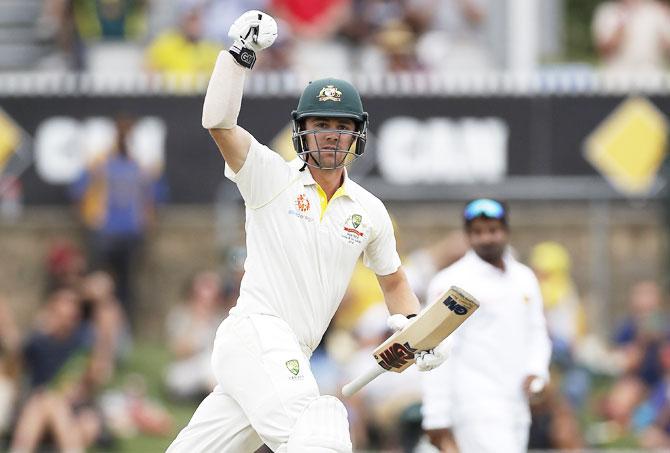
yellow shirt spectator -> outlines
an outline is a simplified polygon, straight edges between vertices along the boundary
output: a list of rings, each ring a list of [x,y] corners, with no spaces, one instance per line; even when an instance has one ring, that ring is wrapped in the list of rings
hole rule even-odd
[[[218,54],[221,49],[218,44],[203,40],[194,41],[189,39],[181,33],[175,30],[166,32],[158,37],[150,46],[147,52],[147,64],[149,69],[156,72],[170,73],[180,75],[196,75],[200,73],[209,73],[213,70]]]

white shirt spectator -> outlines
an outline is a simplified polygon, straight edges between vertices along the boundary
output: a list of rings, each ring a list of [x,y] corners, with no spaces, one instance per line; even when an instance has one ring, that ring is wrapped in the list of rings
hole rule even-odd
[[[668,54],[670,50],[670,7],[656,0],[629,0],[627,1],[610,1],[600,4],[595,12],[592,26],[595,42],[604,59],[605,67],[609,70],[620,72],[628,72],[661,71],[667,62]]]

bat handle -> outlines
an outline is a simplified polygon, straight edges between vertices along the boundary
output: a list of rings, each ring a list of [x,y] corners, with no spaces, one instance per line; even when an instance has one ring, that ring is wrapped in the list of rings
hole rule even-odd
[[[343,396],[348,397],[352,395],[358,391],[363,387],[380,375],[387,371],[379,366],[376,367],[370,369],[342,387],[342,392]]]

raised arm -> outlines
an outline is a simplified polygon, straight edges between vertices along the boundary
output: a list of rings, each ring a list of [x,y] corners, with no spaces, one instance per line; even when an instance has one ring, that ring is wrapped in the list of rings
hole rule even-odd
[[[203,108],[202,124],[211,134],[228,166],[235,172],[241,168],[246,158],[251,142],[251,135],[237,124],[246,74],[252,69],[256,59],[256,52],[269,47],[277,37],[277,25],[272,17],[260,11],[252,10],[241,15],[231,26],[229,36],[235,40],[231,48],[220,53],[208,85]]]

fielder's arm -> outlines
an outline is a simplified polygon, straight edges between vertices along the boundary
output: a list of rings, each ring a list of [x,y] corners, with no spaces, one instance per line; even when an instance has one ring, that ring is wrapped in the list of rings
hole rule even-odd
[[[414,315],[418,314],[421,308],[418,299],[412,290],[404,271],[401,266],[397,271],[391,274],[383,276],[376,275],[384,296],[385,302],[391,314]]]
[[[252,69],[256,59],[255,52],[269,47],[277,37],[277,25],[272,17],[259,11],[253,10],[243,14],[231,26],[229,36],[235,40],[230,50],[220,52],[215,67],[209,82],[203,108],[202,123],[203,127],[209,130],[228,166],[235,172],[239,171],[245,161],[251,142],[251,135],[237,124],[246,74]]]

